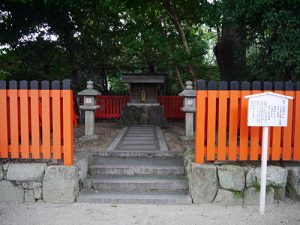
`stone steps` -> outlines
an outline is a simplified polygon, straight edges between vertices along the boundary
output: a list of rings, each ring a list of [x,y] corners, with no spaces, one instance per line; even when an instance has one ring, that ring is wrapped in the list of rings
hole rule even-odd
[[[178,158],[182,157],[183,154],[181,152],[161,151],[129,151],[119,150],[115,150],[113,151],[97,151],[93,152],[93,156],[96,157],[104,157],[123,158],[162,158],[160,157],[169,158]]]
[[[162,190],[188,190],[188,184],[186,178],[183,176],[164,176],[142,175],[136,175],[132,176],[122,175],[103,175],[101,176],[95,176],[91,179],[91,184],[93,189],[98,190],[104,190],[127,191],[141,191]]]
[[[154,175],[181,175],[184,173],[184,169],[182,165],[182,158],[121,158],[99,157],[95,157],[94,164],[90,167],[90,171],[92,175],[106,174],[107,175],[113,174],[120,175],[122,174],[127,175],[147,175],[145,174]]]
[[[161,130],[159,127],[139,127],[135,126],[133,127],[124,128],[116,138],[110,145],[105,152],[95,152],[93,155],[93,163],[90,167],[90,177],[83,182],[84,191],[82,191],[78,199],[79,202],[89,202],[110,203],[114,204],[119,203],[134,203],[171,204],[191,204],[191,199],[188,194],[188,183],[184,174],[183,159],[181,154],[168,151],[168,148]]]
[[[113,191],[107,192],[103,191],[99,192],[94,190],[85,190],[81,192],[81,193],[77,201],[84,203],[99,203],[122,204],[160,204],[183,205],[192,204],[191,198],[186,191],[168,191],[136,192],[138,191],[131,192],[127,192]]]

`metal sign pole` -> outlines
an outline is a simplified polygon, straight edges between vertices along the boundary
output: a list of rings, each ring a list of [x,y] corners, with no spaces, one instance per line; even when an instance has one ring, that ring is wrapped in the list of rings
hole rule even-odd
[[[260,195],[260,214],[263,215],[264,215],[265,209],[266,191],[266,183],[267,167],[267,163],[268,145],[268,127],[264,126],[263,128],[262,145],[261,165],[261,176]]]

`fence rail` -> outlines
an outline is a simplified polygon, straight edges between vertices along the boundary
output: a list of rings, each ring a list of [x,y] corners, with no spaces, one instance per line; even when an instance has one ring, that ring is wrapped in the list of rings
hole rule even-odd
[[[195,162],[202,163],[206,161],[223,160],[235,161],[240,160],[258,160],[261,154],[261,144],[262,128],[256,127],[247,127],[247,114],[248,100],[243,97],[247,95],[269,91],[294,97],[294,100],[289,100],[288,127],[272,127],[269,132],[268,155],[269,160],[300,160],[300,82],[295,83],[291,82],[265,82],[261,83],[256,81],[251,83],[246,81],[241,83],[234,81],[229,83],[225,82],[218,83],[214,81],[207,82],[203,80],[197,80],[196,103],[196,125],[195,148]]]
[[[97,104],[100,105],[100,110],[99,108],[96,112],[96,118],[103,119],[119,119],[121,116],[121,110],[123,105],[126,105],[129,100],[129,96],[97,96]],[[183,101],[183,97],[179,96],[158,96],[157,101],[164,107],[166,119],[171,120],[179,120],[184,119],[184,113],[179,109],[182,107]]]
[[[1,108],[0,113],[0,158],[29,159],[63,159],[65,165],[73,165],[73,93],[71,89],[71,84],[70,80],[64,80],[62,84],[58,81],[53,81],[50,88],[50,84],[47,80],[40,83],[36,81],[30,81],[30,89],[26,80],[19,83],[15,81],[9,81],[9,87],[5,81],[0,81],[0,104]]]

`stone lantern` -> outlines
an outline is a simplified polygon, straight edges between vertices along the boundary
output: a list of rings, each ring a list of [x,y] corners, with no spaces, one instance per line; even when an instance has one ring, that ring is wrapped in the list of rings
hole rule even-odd
[[[98,105],[96,105],[95,96],[101,95],[101,93],[96,90],[93,89],[93,82],[91,81],[87,81],[87,89],[84,90],[78,93],[79,96],[84,96],[84,104],[80,105],[80,109],[84,111],[85,111],[85,135],[80,138],[81,141],[87,141],[91,140],[98,139],[98,135],[95,134],[95,110],[99,109],[101,107]]]
[[[186,85],[185,89],[178,95],[184,97],[183,102],[183,106],[181,109],[184,113],[185,111],[185,121],[186,137],[193,137],[194,135],[194,114],[196,110],[196,100],[195,102],[196,93],[192,86],[192,81],[186,81]]]

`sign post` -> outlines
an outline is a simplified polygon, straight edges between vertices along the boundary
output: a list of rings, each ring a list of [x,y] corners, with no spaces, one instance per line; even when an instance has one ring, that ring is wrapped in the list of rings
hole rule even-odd
[[[265,92],[263,93],[245,96],[245,98],[249,98],[248,107],[248,120],[247,122],[248,126],[263,127],[262,143],[261,164],[261,174],[260,197],[260,214],[264,215],[265,210],[266,188],[267,165],[268,143],[268,134],[270,126],[287,126],[288,116],[288,100],[293,99],[292,97],[274,93],[272,92]]]

